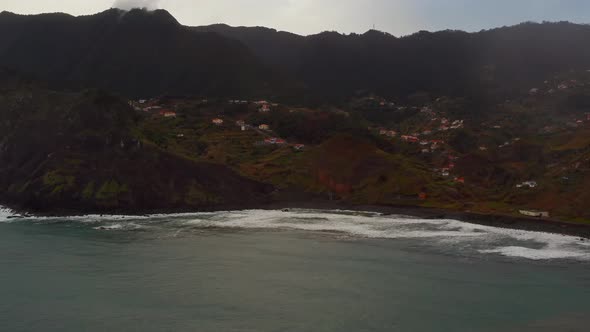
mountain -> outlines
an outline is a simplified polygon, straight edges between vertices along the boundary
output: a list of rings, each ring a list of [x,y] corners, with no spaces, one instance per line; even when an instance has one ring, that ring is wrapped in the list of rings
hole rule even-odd
[[[556,23],[528,23],[473,33],[459,31],[421,32],[400,38],[381,32],[372,30],[360,35],[356,34],[345,35],[334,32],[326,32],[309,36],[300,36],[265,28],[231,27],[224,25],[216,25],[192,28],[197,31],[210,31],[241,41],[267,64],[288,70],[305,83],[310,93],[333,100],[340,100],[360,92],[372,92],[388,98],[403,98],[418,92],[425,92],[435,95],[469,95],[477,97],[491,93],[498,93],[503,97],[518,90],[528,89],[541,79],[553,76],[558,73],[590,68],[590,45],[584,41],[590,39],[590,26],[560,22]]]
[[[272,75],[243,44],[214,33],[196,33],[181,25],[167,11],[159,10],[151,12],[139,9],[127,11],[112,9],[95,15],[75,17],[63,14],[47,14],[31,16],[22,16],[4,12],[0,16],[0,66],[21,72],[62,87],[95,87],[107,89],[127,96],[144,97],[162,94],[217,95],[253,95],[270,93],[273,81]]]
[[[75,17],[64,14],[48,14],[25,16],[4,12],[0,14],[0,66],[48,82],[54,87],[77,89],[91,87],[104,88],[129,97],[148,97],[162,94],[236,97],[289,97],[292,102],[307,104],[342,103],[357,95],[375,94],[397,100],[404,100],[417,94],[433,97],[448,95],[468,97],[481,105],[493,100],[506,99],[517,91],[529,90],[539,80],[565,72],[590,68],[590,26],[567,23],[528,23],[473,33],[459,31],[419,32],[402,38],[372,30],[362,34],[344,34],[328,32],[304,36],[262,27],[233,27],[221,24],[198,27],[184,27],[164,10],[149,11],[137,9],[129,11],[113,9],[94,15]]]

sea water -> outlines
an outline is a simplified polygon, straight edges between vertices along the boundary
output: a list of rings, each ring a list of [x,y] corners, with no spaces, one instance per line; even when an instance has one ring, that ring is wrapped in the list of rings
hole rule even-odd
[[[60,218],[9,217],[14,213],[0,208],[0,331],[587,331],[590,321],[590,243],[570,236],[496,228],[449,220],[433,220],[366,212],[309,210],[267,211],[258,210],[147,216],[91,216]]]

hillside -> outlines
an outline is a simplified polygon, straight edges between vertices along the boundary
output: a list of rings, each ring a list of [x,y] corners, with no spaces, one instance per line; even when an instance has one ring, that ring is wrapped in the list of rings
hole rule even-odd
[[[78,93],[53,92],[29,82],[12,78],[2,85],[0,136],[0,200],[3,204],[36,211],[142,211],[258,207],[270,202],[287,203],[293,199],[317,201],[330,200],[349,204],[440,208],[489,214],[519,215],[521,211],[547,211],[552,217],[571,221],[588,222],[590,218],[587,208],[590,173],[590,72],[566,73],[541,82],[529,92],[490,106],[487,112],[472,112],[473,103],[466,99],[448,96],[422,101],[422,105],[397,104],[378,96],[355,98],[342,107],[309,108],[266,101],[164,97],[145,100],[126,100],[95,90]]]
[[[2,12],[0,18],[0,203],[38,211],[127,211],[209,209],[287,202],[292,198],[394,206],[429,207],[494,214],[517,215],[524,211],[541,211],[563,220],[589,222],[590,147],[590,46],[582,42],[590,37],[589,26],[566,23],[529,23],[474,33],[456,31],[422,32],[400,38],[374,30],[361,35],[326,32],[306,37],[264,28],[217,26],[185,28],[165,11],[113,10],[82,18],[61,14],[23,16]]]
[[[145,211],[193,209],[210,209],[214,207],[238,207],[253,202],[262,203],[272,190],[271,186],[247,179],[225,166],[204,161],[200,162],[171,153],[144,139],[138,128],[143,121],[141,114],[136,113],[125,101],[99,91],[88,91],[81,93],[58,93],[25,85],[18,88],[2,89],[0,100],[0,198],[4,204],[33,211],[45,212],[50,211],[80,212]]]

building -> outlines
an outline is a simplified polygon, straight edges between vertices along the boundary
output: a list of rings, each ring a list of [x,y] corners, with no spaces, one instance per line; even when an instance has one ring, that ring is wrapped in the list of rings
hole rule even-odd
[[[284,145],[288,143],[283,139],[277,138],[272,137],[274,138],[266,138],[264,141],[265,144],[274,145]]]
[[[237,122],[236,120],[236,125],[241,127],[246,125],[245,121],[243,120],[238,120]]]
[[[219,126],[223,124],[224,122],[225,121],[219,118],[216,118],[212,120],[212,123]]]
[[[542,211],[526,210],[519,210],[520,214],[531,217],[540,218],[549,218],[550,216],[549,212]]]
[[[406,135],[402,135],[404,136],[401,136],[402,140],[406,141],[407,142],[415,143],[419,141],[419,138],[415,136]]]
[[[261,130],[270,130],[270,126],[266,124],[262,124],[257,127]]]
[[[160,115],[166,118],[175,118],[177,116],[176,112],[171,111],[167,110],[164,110],[160,112]]]
[[[269,104],[262,104],[260,108],[259,109],[260,112],[265,113],[270,112],[271,110],[271,108]]]
[[[453,180],[455,180],[455,182],[463,184],[465,183],[465,178],[461,177],[457,177]]]
[[[305,145],[303,144],[296,144],[293,146],[296,151],[301,151],[305,149]]]
[[[538,187],[538,183],[535,181],[526,181],[524,182],[515,186],[518,188],[523,188],[527,187],[531,189]]]
[[[396,132],[392,130],[388,131],[387,131],[385,135],[388,137],[392,137],[392,138],[397,136],[397,132]]]

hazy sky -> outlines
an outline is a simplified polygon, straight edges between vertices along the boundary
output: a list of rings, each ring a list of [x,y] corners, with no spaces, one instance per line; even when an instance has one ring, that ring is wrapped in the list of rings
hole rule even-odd
[[[77,15],[92,14],[114,6],[115,2],[122,8],[137,5],[167,9],[184,25],[202,25],[216,23],[226,23],[232,25],[265,26],[303,34],[310,34],[328,30],[335,30],[341,32],[364,32],[375,25],[378,30],[386,31],[396,35],[404,35],[421,30],[459,29],[471,31],[476,31],[481,29],[514,24],[524,21],[551,21],[566,20],[579,23],[590,23],[590,0],[115,0],[0,0],[0,9],[20,13],[65,12]]]

